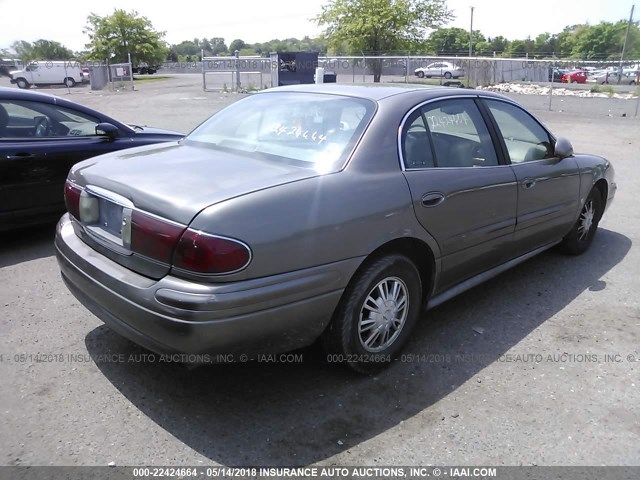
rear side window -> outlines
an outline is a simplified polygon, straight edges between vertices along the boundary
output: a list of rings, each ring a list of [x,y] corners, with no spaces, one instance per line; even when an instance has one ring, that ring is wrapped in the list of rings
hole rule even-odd
[[[409,169],[439,167],[477,167],[498,165],[497,155],[490,135],[483,119],[473,99],[464,98],[439,101],[427,104],[415,110],[406,120],[402,132],[401,145],[405,166]]]
[[[523,110],[511,104],[501,101],[484,99],[498,126],[505,143],[512,164],[539,160],[553,157],[553,151],[551,139],[547,131],[529,114]]]

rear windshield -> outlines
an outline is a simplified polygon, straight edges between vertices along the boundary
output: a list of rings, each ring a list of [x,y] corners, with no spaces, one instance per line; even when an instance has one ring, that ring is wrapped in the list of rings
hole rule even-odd
[[[368,100],[334,95],[291,92],[274,92],[254,95],[239,101],[217,113],[191,133],[185,141],[272,160],[294,164],[324,172],[336,171],[342,168],[355,144],[368,124],[375,109],[375,104]]]

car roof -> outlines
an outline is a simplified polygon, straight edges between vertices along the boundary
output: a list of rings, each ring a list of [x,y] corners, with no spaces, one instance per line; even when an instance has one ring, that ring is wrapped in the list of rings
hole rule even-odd
[[[0,98],[6,99],[23,100],[38,101],[48,103],[64,105],[66,103],[73,106],[78,105],[74,103],[48,93],[25,90],[6,87],[0,87]]]
[[[423,93],[426,99],[463,95],[467,96],[472,92],[473,95],[479,95],[498,98],[505,98],[504,96],[491,92],[478,90],[462,89],[455,87],[447,87],[435,85],[395,84],[338,84],[333,83],[329,84],[314,84],[294,85],[272,88],[257,94],[267,94],[271,92],[287,92],[318,93],[348,96],[377,101],[394,96],[419,92]]]

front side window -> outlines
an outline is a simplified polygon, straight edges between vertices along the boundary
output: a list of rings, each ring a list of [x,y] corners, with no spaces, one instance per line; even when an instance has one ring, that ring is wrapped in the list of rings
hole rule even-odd
[[[553,157],[553,150],[552,141],[547,131],[529,114],[523,110],[511,104],[501,101],[484,99],[484,100],[496,122],[503,138],[512,164],[539,160]]]
[[[57,105],[19,100],[0,100],[0,138],[64,137],[71,136],[83,136],[96,135],[95,128],[100,121],[99,119],[89,115]]]
[[[402,133],[401,146],[406,168],[445,167],[477,167],[498,165],[498,160],[492,140],[484,121],[473,99],[462,98],[432,102],[414,111],[406,120]]]
[[[324,173],[341,170],[356,142],[368,124],[375,110],[375,104],[367,100],[335,95],[287,92],[261,94],[239,101],[215,115],[191,133],[185,142],[262,158],[312,168]]]

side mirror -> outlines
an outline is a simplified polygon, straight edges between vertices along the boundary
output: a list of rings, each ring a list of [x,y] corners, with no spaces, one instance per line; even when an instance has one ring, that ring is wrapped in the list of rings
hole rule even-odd
[[[101,136],[105,136],[109,138],[109,140],[113,140],[117,136],[118,132],[118,128],[112,124],[104,122],[106,123],[100,123],[96,125],[95,130],[96,135]]]
[[[559,137],[556,141],[554,151],[555,155],[561,159],[573,156],[574,153],[573,148],[569,140],[563,137]]]

